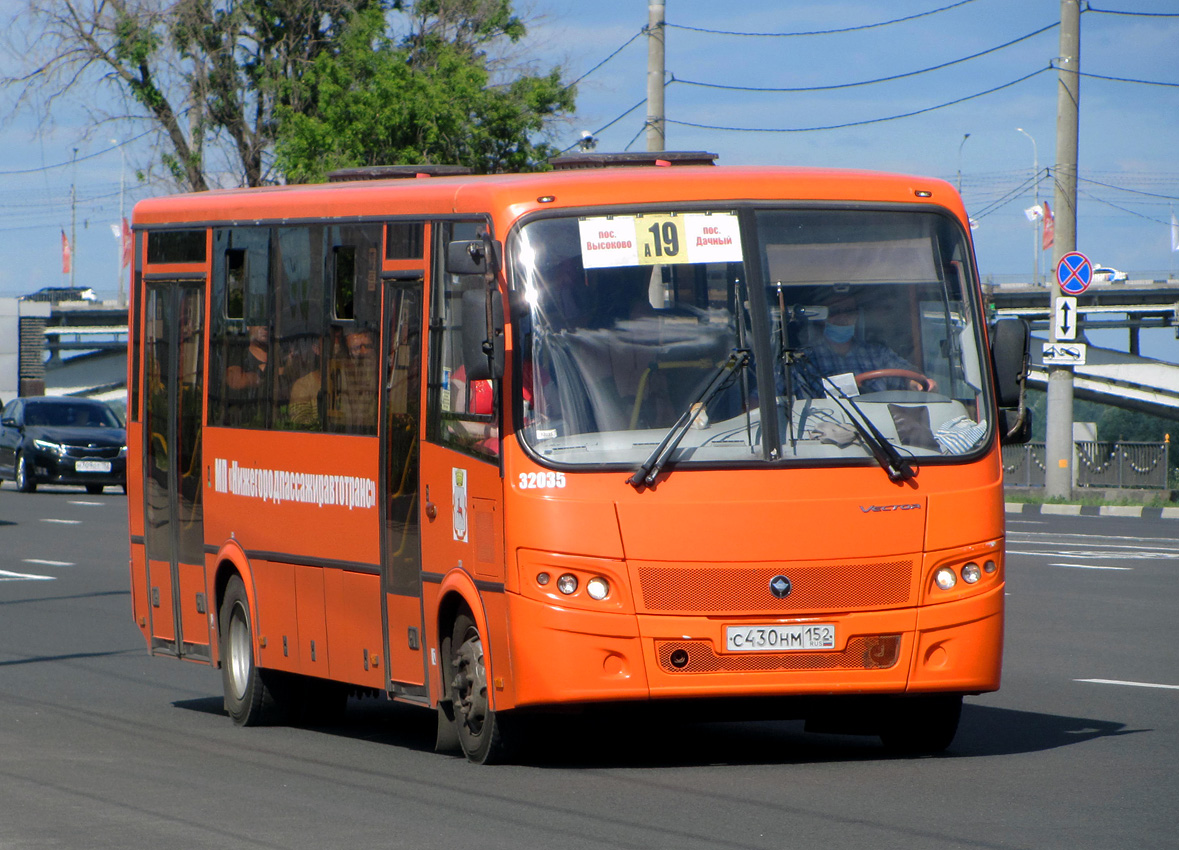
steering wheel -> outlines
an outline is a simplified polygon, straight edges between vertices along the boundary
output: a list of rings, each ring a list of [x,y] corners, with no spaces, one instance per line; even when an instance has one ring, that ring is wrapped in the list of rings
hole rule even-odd
[[[855,383],[859,386],[868,381],[879,378],[894,377],[907,379],[921,384],[921,392],[935,392],[937,388],[936,382],[931,378],[919,372],[901,369],[878,369],[864,372],[854,375]]]

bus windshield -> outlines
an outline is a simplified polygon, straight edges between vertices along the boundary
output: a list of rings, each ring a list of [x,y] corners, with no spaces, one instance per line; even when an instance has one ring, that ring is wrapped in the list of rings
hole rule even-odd
[[[516,230],[512,242],[512,284],[527,308],[518,313],[524,417],[520,435],[540,460],[559,465],[640,465],[674,432],[673,465],[749,465],[784,462],[811,464],[880,462],[883,467],[965,459],[986,445],[993,415],[984,376],[981,321],[972,291],[969,244],[954,218],[924,209],[778,209],[735,207],[533,219]]]

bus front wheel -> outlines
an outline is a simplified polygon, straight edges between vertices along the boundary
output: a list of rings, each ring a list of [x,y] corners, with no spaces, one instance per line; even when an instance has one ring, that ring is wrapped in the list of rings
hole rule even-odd
[[[460,746],[469,760],[479,765],[501,761],[506,752],[501,720],[490,707],[483,640],[478,628],[469,614],[462,612],[456,618],[446,656],[449,660],[448,680],[453,709],[453,721]]]
[[[271,722],[276,718],[279,708],[278,702],[268,685],[263,671],[256,665],[253,653],[252,625],[248,600],[242,580],[236,575],[229,580],[220,610],[219,623],[220,648],[225,708],[234,723],[240,726],[253,726]]]

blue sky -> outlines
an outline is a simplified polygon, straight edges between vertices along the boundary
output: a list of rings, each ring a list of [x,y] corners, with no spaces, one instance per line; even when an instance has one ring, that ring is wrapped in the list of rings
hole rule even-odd
[[[1032,228],[1023,212],[1032,205],[1033,156],[1041,171],[1041,199],[1052,195],[1045,171],[1054,161],[1057,73],[1048,66],[1059,51],[1059,0],[823,0],[730,3],[666,0],[667,147],[716,152],[721,164],[770,164],[858,168],[926,174],[960,182],[968,210],[979,220],[974,235],[981,272],[1001,280],[1030,279],[1034,260]],[[1176,0],[1093,0],[1081,17],[1081,73],[1081,97],[1078,247],[1094,260],[1146,278],[1166,277],[1179,260],[1171,250],[1170,211],[1179,201],[1179,18],[1114,13],[1179,13]],[[91,126],[78,102],[60,101],[51,127],[39,129],[32,115],[18,114],[0,128],[0,295],[14,295],[68,282],[61,272],[60,231],[70,231],[71,183],[77,195],[76,282],[109,297],[117,290],[117,245],[109,226],[118,220],[121,155],[111,139],[126,140],[143,134],[146,124]],[[599,136],[599,150],[645,150],[644,105],[623,116],[646,95],[646,0],[604,0],[576,5],[559,0],[525,0],[517,7],[532,23],[522,50],[542,68],[560,64],[567,79],[579,79],[578,114],[557,128],[556,144],[571,147],[584,129]],[[143,139],[125,144],[128,211],[135,200],[168,191],[167,186],[136,183],[133,170],[146,164],[152,149]],[[722,33],[812,33],[864,26],[851,32],[770,37]],[[751,92],[741,88],[839,87],[809,92]],[[13,58],[0,55],[0,75],[13,72]],[[4,13],[17,8],[17,0],[0,0]],[[900,75],[893,81],[845,86]],[[866,27],[911,16],[912,20]]]

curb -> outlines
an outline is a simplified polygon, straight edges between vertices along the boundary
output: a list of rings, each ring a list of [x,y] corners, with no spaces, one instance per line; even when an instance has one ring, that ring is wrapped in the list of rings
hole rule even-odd
[[[1100,516],[1162,519],[1179,519],[1179,507],[1110,506],[1090,506],[1063,504],[1048,504],[1005,502],[1005,514],[1034,515],[1082,516]]]

